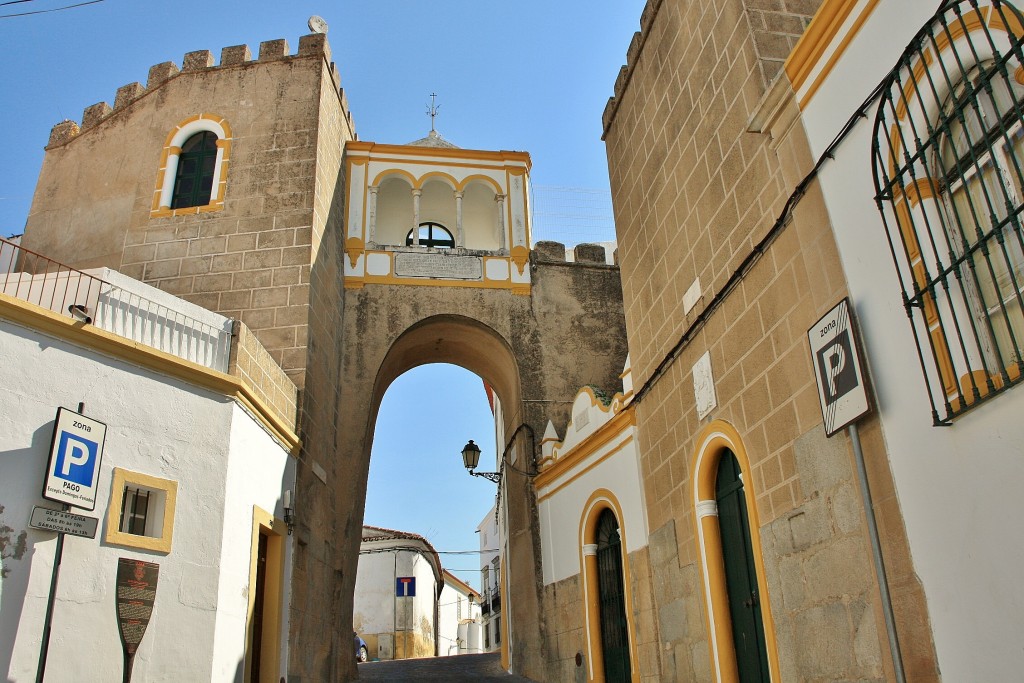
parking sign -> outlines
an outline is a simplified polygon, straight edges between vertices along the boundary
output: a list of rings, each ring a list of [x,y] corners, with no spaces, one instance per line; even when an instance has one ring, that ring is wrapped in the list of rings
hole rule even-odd
[[[855,336],[855,329],[851,315],[849,299],[843,299],[807,332],[817,384],[826,435],[831,436],[867,412],[870,407]]]
[[[65,408],[58,408],[49,461],[43,488],[43,498],[89,510],[95,510],[99,471],[105,436],[106,425]]]

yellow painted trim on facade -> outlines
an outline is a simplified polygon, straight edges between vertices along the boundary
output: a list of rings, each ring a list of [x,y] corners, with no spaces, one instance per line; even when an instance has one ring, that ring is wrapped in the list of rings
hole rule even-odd
[[[499,574],[500,588],[500,592],[502,607],[499,623],[499,627],[501,630],[501,645],[500,652],[502,668],[507,671],[509,670],[511,661],[510,656],[509,643],[511,636],[508,625],[509,621],[507,605],[508,605],[507,580],[506,579],[507,565],[506,558],[501,557],[501,568]]]
[[[171,553],[178,482],[120,468],[115,466],[109,496],[106,531],[103,539],[105,543],[167,554]],[[120,532],[120,525],[124,497],[123,493],[127,484],[163,492],[164,496],[163,518],[160,536],[154,537]]]
[[[836,49],[820,71],[811,85],[798,103],[801,110],[807,105],[828,76],[849,45],[859,32],[861,28],[878,4],[879,0],[869,0],[864,10],[855,20],[850,30],[838,45]]]
[[[525,246],[529,247],[531,243],[531,238],[532,228],[530,219],[531,215],[529,196],[527,185],[528,183],[525,175],[522,180],[522,192],[524,231]]]
[[[615,516],[619,526],[625,607],[630,655],[631,679],[634,683],[640,681],[640,676],[634,610],[631,572],[627,548],[627,533],[621,505],[614,493],[607,489],[599,488],[594,491],[584,505],[580,523],[579,540],[579,552],[581,572],[581,586],[585,611],[585,626],[584,633],[587,645],[587,663],[590,682],[604,683],[603,658],[600,630],[600,597],[596,573],[596,559],[588,563],[583,553],[585,544],[596,544],[596,530],[598,518],[603,510],[610,509]]]
[[[465,177],[458,185],[457,191],[464,191],[471,184],[479,183],[482,184],[489,185],[495,194],[498,194],[502,192],[502,188],[500,187],[499,183],[489,176],[482,174],[475,174]]]
[[[511,286],[512,293],[516,295],[529,296],[531,295],[531,285],[528,283],[513,283]]]
[[[635,425],[635,410],[630,406],[620,412],[580,443],[565,454],[557,453],[557,446],[553,455],[555,459],[551,465],[539,474],[534,480],[535,490],[548,485],[610,442],[624,430]]]
[[[1007,32],[1012,31],[1014,35],[1020,36],[1024,34],[1024,26],[1013,12],[1005,12],[1010,24],[1009,28],[1004,24],[1001,13],[997,11],[991,11],[988,24],[991,29]]]
[[[384,170],[378,174],[370,185],[378,187],[391,176],[395,176],[406,179],[410,185],[410,189],[417,189],[417,179],[409,172],[403,169],[392,168]]]
[[[355,268],[359,257],[364,253],[365,246],[363,240],[358,237],[352,236],[347,239],[345,245],[345,251],[348,255],[351,267]]]
[[[510,251],[510,260],[516,267],[520,275],[523,275],[525,266],[529,259],[529,250],[526,246],[520,245],[515,245]]]
[[[784,69],[795,91],[802,86],[854,8],[858,0],[824,0],[807,28],[784,63]]]
[[[937,35],[935,39],[937,49],[940,54],[951,46],[957,39],[982,28],[987,24],[988,6],[977,10],[972,10],[964,13],[954,22],[948,25],[945,30]]]
[[[634,437],[630,435],[621,442],[610,449],[598,458],[595,459],[579,471],[572,475],[552,489],[542,494],[538,494],[537,500],[540,502],[553,496],[586,474],[612,456],[616,454],[634,441]],[[550,469],[561,463],[562,459],[554,460]],[[535,489],[551,483],[551,482],[544,484],[535,484]],[[553,478],[558,479],[557,473]],[[549,471],[545,469],[545,473]]]
[[[452,175],[446,172],[440,171],[430,171],[419,178],[417,187],[421,189],[431,180],[435,180],[440,179],[454,192],[458,191],[458,183]]]
[[[372,161],[374,153],[379,154],[407,155],[421,157],[461,158],[497,162],[518,162],[524,164],[528,171],[532,164],[529,153],[503,150],[499,151],[476,150],[456,148],[422,147],[423,146],[385,144],[363,141],[348,141],[345,146],[346,153],[355,154],[361,153],[369,155]]]
[[[244,380],[203,366],[70,318],[13,297],[0,293],[0,317],[47,334],[87,347],[148,369],[221,394],[249,408],[264,427],[288,449],[292,455],[297,455],[302,444],[294,430],[276,411],[266,404]]]
[[[744,476],[743,487],[748,513],[752,546],[762,609],[762,620],[770,672],[773,681],[781,681],[777,643],[760,537],[760,527],[752,466],[741,436],[734,426],[723,420],[713,420],[700,431],[690,468],[694,526],[699,568],[705,588],[704,608],[710,635],[709,648],[712,669],[719,683],[730,683],[736,679],[736,661],[731,630],[725,572],[717,514],[700,518],[695,508],[700,501],[716,501],[717,468],[721,453],[728,449],[735,455]]]
[[[938,196],[938,190],[935,182],[929,177],[925,177],[919,179],[902,189],[911,208],[915,207],[924,199],[930,199]]]
[[[203,113],[189,117],[178,123],[167,135],[160,159],[153,203],[151,210],[151,218],[156,218],[204,213],[223,210],[227,181],[227,177],[233,138],[230,125],[225,118],[213,113]],[[220,176],[216,182],[216,193],[211,188],[211,198],[208,204],[198,207],[187,207],[179,209],[171,209],[160,204],[169,163],[170,157],[180,155],[181,147],[170,145],[176,134],[188,124],[202,120],[210,121],[216,123],[224,134],[223,138],[218,137],[216,145],[221,151]]]
[[[917,61],[911,69],[911,76],[902,88],[902,97],[895,107],[896,120],[903,121],[908,113],[908,103],[916,99],[915,93],[919,91],[923,84],[927,88],[926,75],[934,60],[933,53],[930,48],[922,52],[923,57]]]
[[[250,681],[252,672],[252,640],[257,577],[258,547],[260,535],[267,535],[267,558],[264,579],[263,630],[261,642],[261,657],[259,683],[277,683],[279,672],[280,639],[282,618],[284,562],[284,538],[282,531],[286,526],[284,522],[265,510],[254,504],[250,552],[249,581],[248,585],[244,666],[244,681]]]

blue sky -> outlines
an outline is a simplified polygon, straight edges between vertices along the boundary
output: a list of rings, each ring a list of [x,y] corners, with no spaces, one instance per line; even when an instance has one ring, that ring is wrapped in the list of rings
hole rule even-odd
[[[607,164],[601,136],[601,115],[644,5],[643,0],[519,0],[510,3],[487,0],[377,0],[370,2],[325,2],[249,0],[105,0],[75,9],[0,20],[0,127],[6,133],[0,156],[0,235],[22,233],[51,127],[65,118],[80,121],[83,108],[104,100],[112,104],[117,87],[136,81],[145,83],[149,66],[170,60],[180,64],[185,52],[208,48],[218,61],[222,47],[246,43],[255,54],[261,41],[286,38],[293,53],[311,15],[323,16],[329,26],[328,36],[361,140],[401,144],[422,137],[431,129],[426,110],[432,91],[439,96],[438,132],[464,148],[525,150],[533,156],[532,182],[537,185],[608,189]],[[462,445],[472,437],[494,461],[493,427],[480,378],[451,366],[425,366],[400,377],[387,392],[378,421],[365,521],[427,535],[439,550],[477,549],[476,526],[493,501],[494,486],[466,475],[457,461]],[[59,8],[76,0],[33,0],[0,7],[0,15]],[[443,563],[456,569],[476,566],[473,556],[444,555]],[[459,575],[476,583],[476,576],[459,571]]]

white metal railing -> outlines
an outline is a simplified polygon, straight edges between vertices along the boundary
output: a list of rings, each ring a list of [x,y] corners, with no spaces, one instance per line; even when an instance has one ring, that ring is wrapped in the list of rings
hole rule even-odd
[[[0,292],[82,321],[117,335],[224,373],[228,370],[232,321],[106,268],[91,272],[79,271],[23,248],[14,242],[0,238]]]

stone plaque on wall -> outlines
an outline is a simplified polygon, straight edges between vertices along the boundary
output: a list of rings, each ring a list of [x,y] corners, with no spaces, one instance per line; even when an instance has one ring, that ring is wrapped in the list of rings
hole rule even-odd
[[[459,256],[436,253],[421,253],[397,252],[394,259],[396,276],[401,277],[471,280],[482,280],[482,258],[474,256]]]
[[[132,666],[136,652],[148,626],[154,606],[159,570],[159,564],[126,558],[119,558],[116,579],[116,603],[119,629],[123,645],[124,657],[124,682],[130,681]]]

